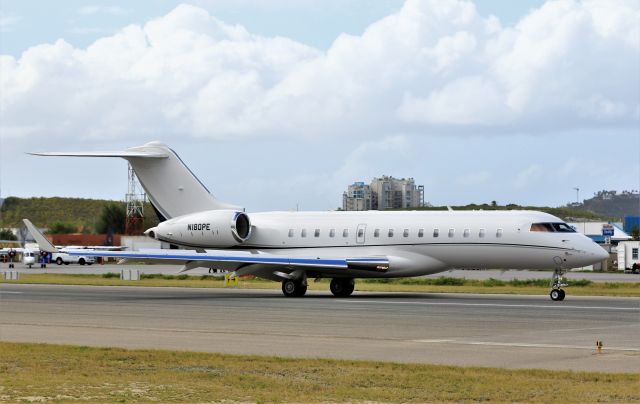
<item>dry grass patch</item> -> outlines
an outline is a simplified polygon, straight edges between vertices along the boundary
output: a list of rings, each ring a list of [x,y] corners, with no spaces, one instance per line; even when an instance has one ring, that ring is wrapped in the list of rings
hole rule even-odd
[[[186,402],[220,401],[267,402],[375,401],[390,402],[459,401],[498,401],[583,402],[610,401],[627,402],[640,400],[640,375],[534,370],[507,370],[503,369],[401,364],[373,362],[308,359],[286,359],[274,357],[242,356],[202,353],[65,346],[42,344],[0,343],[0,402],[17,402],[35,399],[58,402],[81,400],[100,402],[132,402],[137,401]]]
[[[482,280],[470,280],[455,278],[441,277],[439,278],[422,278],[379,280],[356,280],[356,291],[391,292],[442,293],[512,294],[545,295],[549,294],[548,281],[543,279],[511,281],[498,281],[494,279]],[[209,276],[167,275],[142,275],[147,277],[138,281],[121,281],[117,273],[102,275],[80,274],[21,274],[19,281],[1,281],[14,283],[37,284],[90,285],[101,286],[139,286],[172,287],[223,288],[225,284],[221,278]],[[584,280],[578,280],[566,289],[569,295],[582,296],[603,296],[640,297],[640,282],[597,283]],[[280,289],[280,283],[256,279],[240,281],[239,289]],[[328,280],[317,282],[309,282],[309,290],[329,291]]]

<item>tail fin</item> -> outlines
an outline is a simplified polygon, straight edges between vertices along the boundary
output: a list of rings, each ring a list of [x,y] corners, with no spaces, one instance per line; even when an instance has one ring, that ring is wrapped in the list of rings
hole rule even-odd
[[[58,249],[49,242],[45,237],[26,217],[23,221],[29,231],[36,241],[38,245],[40,250],[52,253],[57,253]]]
[[[218,201],[182,161],[175,152],[166,145],[159,142],[151,142],[144,145],[117,152],[63,152],[29,153],[33,155],[46,156],[98,157],[120,157],[125,159],[129,162],[151,202],[162,220],[195,212],[207,210],[230,209],[242,209],[238,207]]]

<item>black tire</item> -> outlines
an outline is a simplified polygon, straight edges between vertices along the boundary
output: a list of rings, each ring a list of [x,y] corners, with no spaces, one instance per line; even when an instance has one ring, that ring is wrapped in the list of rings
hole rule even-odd
[[[68,265],[71,263],[68,262],[64,262],[64,265]]]
[[[79,265],[83,266],[87,263],[86,262],[84,258],[80,258],[78,262],[79,264]]]
[[[307,285],[306,285],[299,281],[293,280],[286,280],[282,282],[282,290],[283,294],[287,297],[300,297],[304,296],[307,290]]]
[[[346,297],[350,296],[353,292],[355,287],[355,283],[353,279],[347,278],[332,278],[330,285],[330,289],[332,293],[336,297]]]
[[[559,301],[563,301],[565,297],[565,291],[562,289],[559,290],[560,294],[558,301],[559,299]]]
[[[57,265],[62,265],[63,263],[63,261],[61,257],[58,257],[55,262],[56,262]]]
[[[550,296],[551,300],[555,301],[559,301],[562,300],[561,297],[562,294],[560,289],[554,289],[550,292]]]

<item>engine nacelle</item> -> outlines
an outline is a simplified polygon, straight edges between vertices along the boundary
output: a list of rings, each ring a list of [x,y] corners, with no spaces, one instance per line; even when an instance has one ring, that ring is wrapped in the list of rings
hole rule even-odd
[[[210,210],[176,217],[161,223],[156,227],[149,229],[145,232],[148,236],[158,240],[174,244],[191,247],[214,248],[225,248],[235,246],[243,243],[251,236],[251,224],[247,214],[233,210]]]

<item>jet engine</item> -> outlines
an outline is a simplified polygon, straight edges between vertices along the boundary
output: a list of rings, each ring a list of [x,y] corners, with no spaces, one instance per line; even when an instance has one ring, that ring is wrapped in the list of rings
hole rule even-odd
[[[176,217],[160,223],[157,227],[148,229],[145,234],[155,239],[174,244],[190,247],[213,248],[226,248],[242,244],[251,237],[251,224],[248,215],[243,212],[232,210],[210,210]]]

